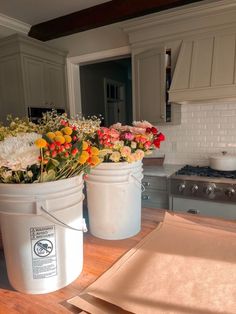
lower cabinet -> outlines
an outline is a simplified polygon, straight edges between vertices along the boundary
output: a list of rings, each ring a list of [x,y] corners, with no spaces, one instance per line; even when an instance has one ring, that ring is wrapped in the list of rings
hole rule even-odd
[[[168,181],[167,177],[149,176],[144,175],[144,177],[142,183],[145,189],[142,194],[142,207],[155,208],[165,209],[169,209],[169,204],[168,185]]]

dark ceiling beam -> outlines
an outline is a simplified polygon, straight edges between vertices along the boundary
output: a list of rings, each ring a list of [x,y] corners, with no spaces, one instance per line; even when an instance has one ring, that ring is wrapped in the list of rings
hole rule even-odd
[[[195,2],[204,1],[202,0],[114,0],[102,4],[79,11],[54,19],[32,26],[28,35],[41,41],[45,41],[61,37],[88,30],[94,28],[110,24],[132,18],[156,12],[180,6]]]

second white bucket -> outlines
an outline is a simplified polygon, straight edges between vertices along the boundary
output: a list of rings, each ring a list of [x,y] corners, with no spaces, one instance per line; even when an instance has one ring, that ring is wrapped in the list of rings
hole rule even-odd
[[[36,294],[48,293],[59,289],[67,285],[77,278],[82,271],[83,263],[83,232],[85,228],[82,215],[83,189],[83,182],[82,175],[71,178],[52,182],[29,184],[0,184],[0,219],[3,245],[6,262],[9,281],[15,289],[23,293]]]
[[[116,163],[103,163],[92,169],[86,180],[87,200],[89,220],[89,229],[91,234],[99,238],[110,240],[116,240],[128,238],[133,236],[139,232],[141,228],[141,181],[143,177],[142,172],[142,161],[138,161],[133,163],[122,162]]]

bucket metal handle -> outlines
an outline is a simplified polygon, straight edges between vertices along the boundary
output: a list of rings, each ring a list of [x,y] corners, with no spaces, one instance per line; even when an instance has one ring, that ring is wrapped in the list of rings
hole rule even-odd
[[[67,224],[56,217],[51,213],[47,210],[41,205],[40,209],[45,213],[55,220],[61,225],[66,228],[76,231],[81,231],[86,232],[88,231],[84,217],[82,220],[82,227],[80,228],[75,228]]]
[[[131,177],[136,180],[137,183],[138,181],[138,184],[141,184],[141,192],[144,192],[145,191],[145,187],[136,177],[136,176],[131,173],[130,176]]]

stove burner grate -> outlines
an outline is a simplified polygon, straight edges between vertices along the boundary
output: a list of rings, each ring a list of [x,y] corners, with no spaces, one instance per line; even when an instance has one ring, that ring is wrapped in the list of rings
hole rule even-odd
[[[207,166],[195,166],[187,165],[185,166],[176,172],[176,175],[186,175],[193,176],[191,175],[197,176],[208,177],[223,178],[236,179],[236,171],[221,171],[215,170]]]

